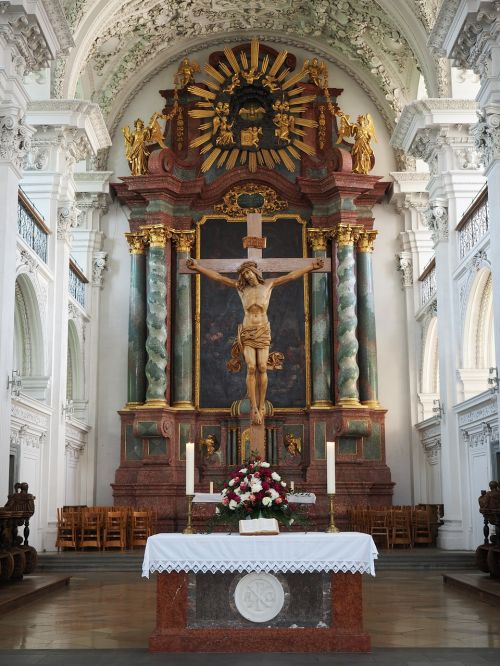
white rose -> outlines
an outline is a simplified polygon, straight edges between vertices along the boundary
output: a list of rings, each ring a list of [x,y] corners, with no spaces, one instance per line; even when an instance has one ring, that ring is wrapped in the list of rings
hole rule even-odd
[[[241,500],[242,502],[248,500],[250,496],[251,493],[247,491],[248,492],[242,493],[240,494]]]
[[[279,497],[279,493],[273,489],[271,489],[268,491],[270,496],[272,499],[273,500]]]
[[[223,489],[221,492],[221,495],[224,496],[227,494],[227,489]]]
[[[261,461],[260,466],[266,468],[270,467],[270,464],[266,462],[262,462]]]
[[[238,506],[238,502],[236,502],[233,498],[229,503],[229,507],[231,510],[235,510]]]
[[[233,486],[234,486],[235,481],[233,480],[235,479],[231,479],[228,484],[228,485],[232,487]]]
[[[262,501],[263,506],[268,506],[272,503],[272,499],[271,498],[266,496],[266,497],[263,498]]]
[[[244,469],[240,469],[239,472],[245,474],[246,474],[248,470],[246,469],[248,468],[242,468]]]
[[[254,480],[252,480],[251,487],[251,491],[254,493],[260,492],[262,489],[262,485],[260,481],[261,480],[256,479]]]
[[[275,472],[274,472],[271,474],[271,478],[276,481],[280,481],[281,479],[281,477]]]
[[[287,485],[286,482],[281,481],[281,486],[285,488],[286,488]]]

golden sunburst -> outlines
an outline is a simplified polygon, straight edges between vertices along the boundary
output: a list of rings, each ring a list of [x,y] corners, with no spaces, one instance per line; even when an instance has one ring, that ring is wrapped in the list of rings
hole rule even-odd
[[[237,53],[227,46],[224,50],[224,56],[215,67],[207,63],[203,69],[210,79],[202,81],[206,88],[195,85],[188,86],[189,92],[201,99],[196,102],[196,108],[189,111],[189,115],[202,121],[199,128],[202,133],[190,142],[190,148],[200,148],[200,154],[206,156],[200,169],[205,173],[216,163],[217,168],[233,169],[238,163],[246,166],[254,173],[260,165],[272,169],[278,164],[283,164],[289,172],[294,172],[302,154],[315,155],[314,146],[306,142],[306,130],[318,126],[317,121],[302,117],[317,96],[304,94],[304,89],[298,84],[309,74],[305,68],[290,76],[290,70],[284,66],[288,53],[285,49],[278,53],[272,62],[266,53],[259,64],[260,43],[255,37],[251,43],[249,58],[247,53],[242,50]],[[275,139],[272,147],[259,147],[263,129],[256,126],[245,128],[245,141],[238,147],[233,128],[236,119],[231,117],[228,99],[243,85],[258,86],[272,101],[274,133]]]

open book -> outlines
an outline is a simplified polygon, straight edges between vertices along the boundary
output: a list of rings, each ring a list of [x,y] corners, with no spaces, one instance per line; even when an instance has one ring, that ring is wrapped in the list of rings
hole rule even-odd
[[[273,518],[256,518],[258,519],[244,520],[239,520],[239,531],[240,535],[250,536],[253,535],[275,535],[279,534],[279,528],[278,521]]]

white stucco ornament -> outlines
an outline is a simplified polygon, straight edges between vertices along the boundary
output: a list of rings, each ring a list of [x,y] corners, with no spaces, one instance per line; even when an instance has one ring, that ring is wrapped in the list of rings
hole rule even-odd
[[[234,594],[234,599],[236,607],[240,614],[246,619],[256,623],[266,622],[277,616],[283,607],[285,597],[283,588],[277,577],[271,574],[265,573],[250,573],[241,578],[236,587]]]

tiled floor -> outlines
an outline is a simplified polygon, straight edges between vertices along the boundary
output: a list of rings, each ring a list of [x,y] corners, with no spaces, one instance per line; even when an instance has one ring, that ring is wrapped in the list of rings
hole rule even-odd
[[[146,651],[148,637],[154,626],[155,598],[154,578],[148,581],[130,573],[89,573],[73,577],[69,586],[0,617],[0,662],[10,666],[34,664],[48,664],[125,666],[168,663],[177,666],[224,666],[234,663],[234,655],[149,655]],[[441,576],[435,572],[379,572],[376,578],[365,577],[365,625],[372,638],[374,652],[370,655],[270,655],[258,657],[259,666],[287,664],[382,664],[404,666],[423,666],[433,662],[445,666],[471,666],[488,663],[500,663],[500,608],[477,600],[471,595],[444,585]],[[238,656],[238,666],[255,663],[256,655]]]

